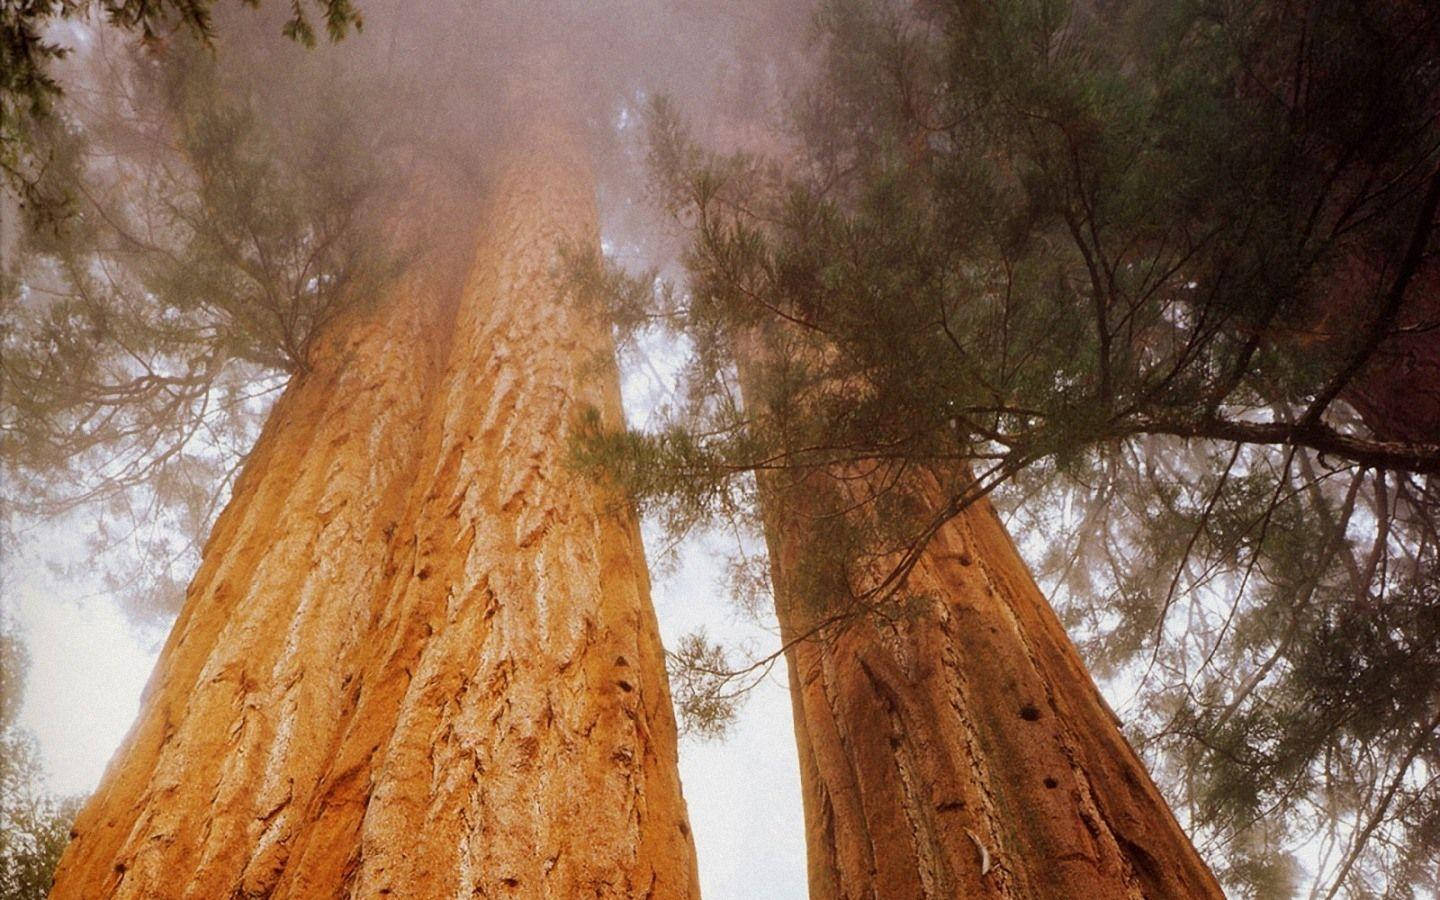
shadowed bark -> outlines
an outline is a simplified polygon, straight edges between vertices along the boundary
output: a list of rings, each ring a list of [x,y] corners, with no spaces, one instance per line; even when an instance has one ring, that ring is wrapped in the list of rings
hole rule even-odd
[[[971,480],[961,471],[944,481],[915,463],[876,463],[866,473],[852,463],[841,471],[796,469],[760,473],[761,507],[791,688],[804,803],[811,898],[822,900],[980,898],[1223,898],[1222,892],[1133,751],[987,498],[978,499],[936,530],[892,599],[865,599],[898,560],[888,555],[868,563],[837,560],[833,545],[847,528],[865,529],[880,494],[904,496],[907,521],[926,522]],[[765,339],[754,333],[738,343],[742,387],[750,401],[763,396]],[[843,579],[834,578],[840,565],[852,569]]]
[[[902,609],[860,616],[796,643],[788,656],[804,795],[812,898],[1197,898],[1224,897],[1134,753],[988,501],[982,498],[940,529],[909,575],[905,592],[914,598]],[[771,496],[766,513],[782,632],[787,642],[808,633],[815,619],[812,599],[795,595],[786,584],[817,532],[794,499],[817,488],[796,483]],[[924,493],[939,502],[939,491],[927,483]]]

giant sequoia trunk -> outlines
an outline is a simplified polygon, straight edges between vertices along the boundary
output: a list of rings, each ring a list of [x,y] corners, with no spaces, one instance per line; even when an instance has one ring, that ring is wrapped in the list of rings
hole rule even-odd
[[[894,569],[897,553],[860,563],[836,555],[845,531],[876,525],[877,498],[904,496],[905,518],[924,523],[970,480],[963,470],[943,484],[935,472],[908,464],[876,463],[867,470],[792,469],[760,473],[761,503],[781,634],[786,647],[803,793],[811,897],[815,900],[897,900],[983,897],[1106,900],[1113,898],[1223,898],[1223,894],[1149,777],[990,504],[983,497],[937,529],[894,597],[876,600],[866,594]],[[763,402],[766,360],[813,352],[804,341],[783,351],[756,330],[736,343],[746,402]]]
[[[616,422],[619,392],[604,328],[558,297],[549,274],[560,239],[594,240],[595,216],[586,160],[563,116],[536,114],[532,101],[486,201],[479,244],[457,299],[433,259],[415,267],[376,303],[332,328],[278,405],[205,549],[203,563],[145,694],[137,723],[78,822],[57,874],[56,898],[397,897],[513,896],[696,897],[694,853],[677,775],[675,731],[636,521],[625,502],[564,470],[565,434],[576,412],[591,404]]]
[[[908,576],[909,603],[856,616],[811,635],[816,622],[836,614],[834,608],[797,594],[795,576],[821,531],[807,512],[826,487],[813,475],[793,481],[769,480],[765,513],[783,639],[792,644],[788,657],[803,789],[812,898],[868,898],[1219,898],[1223,895],[1132,750],[988,501],[979,500],[937,532]],[[939,487],[927,476],[912,475],[911,490],[940,506]]]

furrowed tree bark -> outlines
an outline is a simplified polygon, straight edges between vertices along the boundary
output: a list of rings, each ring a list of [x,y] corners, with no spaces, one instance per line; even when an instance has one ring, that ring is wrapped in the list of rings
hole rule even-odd
[[[1133,751],[987,499],[980,499],[944,526],[930,542],[904,587],[911,601],[885,614],[871,611],[807,637],[817,620],[831,613],[788,587],[820,532],[803,511],[819,486],[809,477],[771,493],[765,511],[782,639],[795,642],[787,654],[804,798],[811,896],[815,898],[1223,898],[1222,893]]]
[[[675,728],[635,515],[623,498],[564,469],[567,435],[576,414],[590,405],[618,425],[619,397],[608,334],[596,318],[561,297],[550,275],[559,240],[596,240],[592,177],[570,118],[532,93],[498,163],[470,273],[457,299],[434,268],[420,262],[371,309],[335,326],[279,402],[208,543],[200,570],[147,688],[139,719],[77,823],[51,895],[57,898],[698,896],[694,852],[678,778]]]
[[[813,567],[842,565],[825,546],[833,540],[835,510],[862,524],[872,498],[884,491],[903,491],[923,517],[943,507],[948,496],[935,474],[914,466],[896,479],[879,464],[867,475],[798,469],[760,473],[761,506],[792,696],[805,813],[810,893],[813,900],[908,900],[912,898],[1217,898],[1224,896],[1132,749],[988,500],[975,501],[931,538],[895,601],[857,610],[851,597],[817,596]],[[738,348],[747,403],[763,396],[762,341],[753,335]],[[850,594],[863,594],[852,572]]]

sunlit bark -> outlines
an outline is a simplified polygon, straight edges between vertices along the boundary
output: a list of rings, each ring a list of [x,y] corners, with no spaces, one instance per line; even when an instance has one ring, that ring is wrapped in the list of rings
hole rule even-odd
[[[55,898],[230,897],[697,896],[694,853],[677,775],[675,731],[636,519],[627,503],[565,469],[566,432],[585,406],[618,423],[618,389],[607,334],[588,314],[559,297],[550,275],[557,241],[595,239],[593,189],[584,154],[565,119],[529,104],[488,194],[479,243],[457,302],[438,261],[418,263],[367,311],[335,326],[278,404],[214,533],[143,701],[139,719],[81,817],[57,875]]]

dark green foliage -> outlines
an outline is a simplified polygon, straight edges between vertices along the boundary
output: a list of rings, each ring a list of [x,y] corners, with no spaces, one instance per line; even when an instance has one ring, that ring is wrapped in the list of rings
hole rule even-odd
[[[54,218],[49,203],[28,207],[6,261],[0,310],[6,337],[0,446],[11,513],[29,517],[60,514],[89,501],[105,501],[95,535],[97,556],[120,547],[132,560],[111,573],[110,587],[144,613],[173,611],[202,538],[272,398],[289,377],[305,371],[312,341],[336,316],[367,301],[407,246],[394,237],[382,252],[378,210],[386,176],[369,163],[390,133],[356,116],[350,98],[360,79],[317,78],[298,53],[286,81],[271,77],[267,109],[233,66],[227,73],[203,47],[182,39],[159,62],[98,56],[93,77],[111,83],[106,105],[80,116],[50,115],[41,134],[53,162],[33,188],[47,198],[71,196],[70,215]]]
[[[1440,197],[1440,16],[1415,3],[1050,2],[888,4],[844,0],[823,6],[816,78],[793,98],[794,150],[781,160],[707,154],[664,103],[652,115],[651,156],[662,198],[689,232],[684,292],[589,277],[624,301],[627,323],[648,290],[652,313],[679,324],[695,348],[685,405],[655,434],[593,435],[581,457],[608,467],[679,526],[742,509],[753,479],[800,479],[814,503],[804,514],[828,538],[799,569],[833,616],[900,613],[905,568],[936,523],[997,485],[1088,657],[1137,697],[1125,714],[1180,814],[1232,887],[1255,896],[1283,896],[1310,880],[1320,896],[1433,890],[1439,846],[1432,817],[1439,682],[1432,629],[1440,424],[1372,401],[1388,385],[1384,348],[1434,324],[1431,294],[1440,280],[1435,223]],[[909,485],[933,476],[947,501],[923,506]]]

